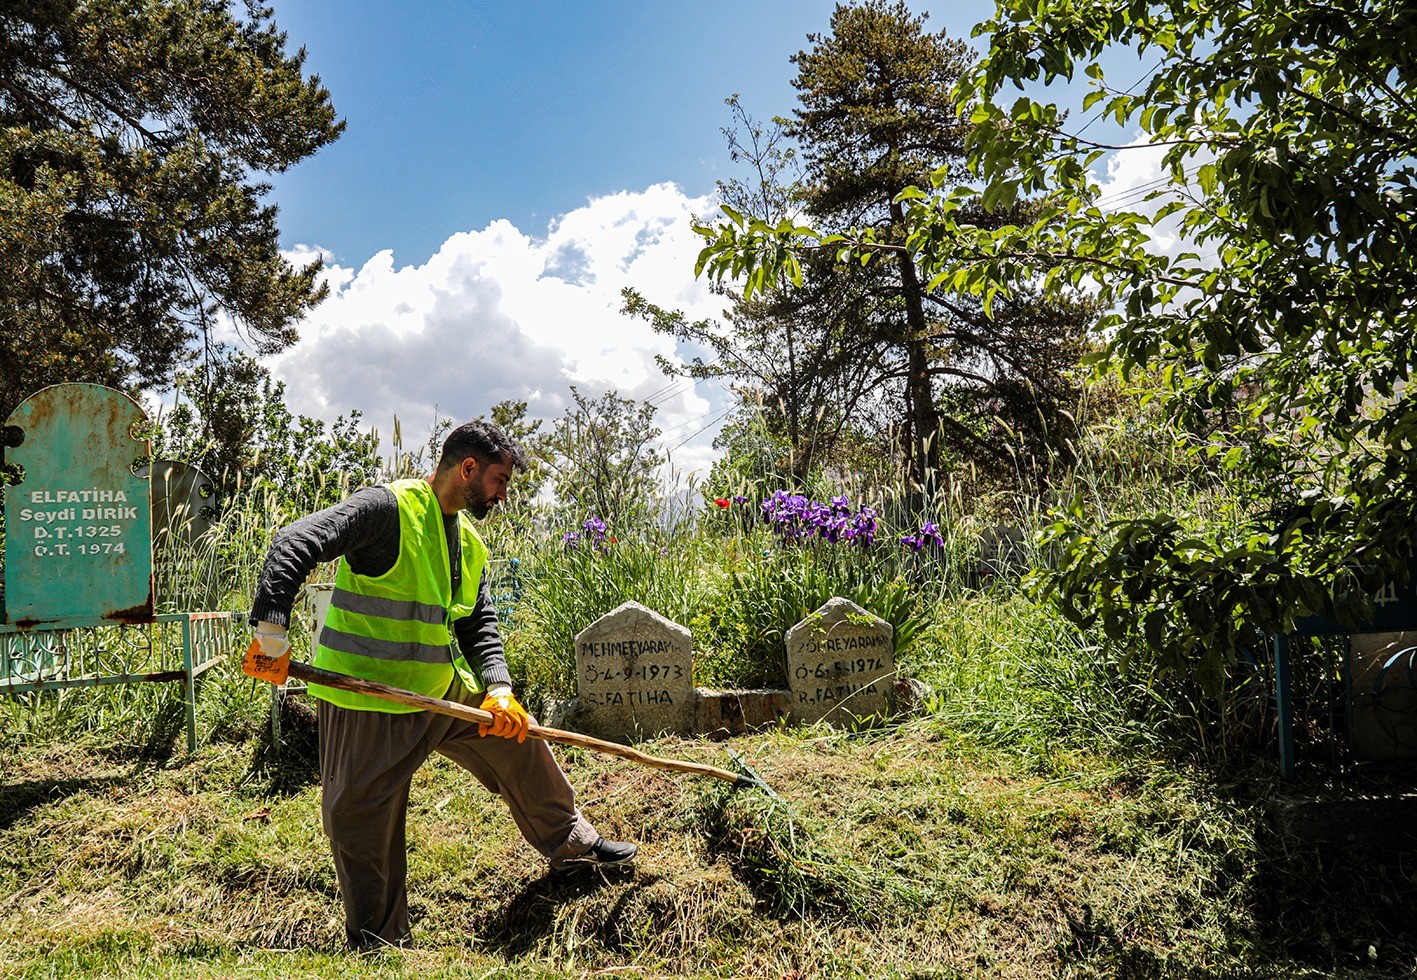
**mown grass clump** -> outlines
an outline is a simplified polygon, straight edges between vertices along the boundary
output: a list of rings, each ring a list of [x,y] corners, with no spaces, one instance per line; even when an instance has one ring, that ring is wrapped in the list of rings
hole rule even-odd
[[[738,739],[734,743],[782,799],[574,751],[562,755],[585,810],[607,835],[639,840],[643,849],[635,872],[553,877],[518,836],[503,806],[452,765],[436,759],[416,779],[410,815],[410,887],[418,949],[355,958],[341,952],[341,910],[312,785],[282,795],[251,774],[249,753],[234,745],[211,745],[195,757],[140,768],[68,749],[23,752],[0,791],[0,976],[214,976],[239,969],[245,975],[460,975],[568,976],[627,970],[650,976],[1116,976],[1288,975],[1361,966],[1346,938],[1380,936],[1382,963],[1413,962],[1412,936],[1366,916],[1347,889],[1311,907],[1275,889],[1319,868],[1301,853],[1280,851],[1265,829],[1263,794],[1234,793],[1159,763],[1129,764],[1080,752],[1056,752],[1045,771],[1035,755],[1002,752],[943,725],[916,724],[855,735],[818,729]],[[718,761],[716,749],[681,739],[649,746],[658,754]],[[1417,897],[1410,881],[1383,879],[1393,904]],[[1324,940],[1309,933],[1310,922],[1347,929]]]

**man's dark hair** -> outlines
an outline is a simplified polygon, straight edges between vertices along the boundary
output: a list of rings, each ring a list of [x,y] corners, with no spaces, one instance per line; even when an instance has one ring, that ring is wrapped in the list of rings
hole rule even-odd
[[[466,458],[471,457],[477,460],[480,466],[486,466],[498,462],[508,462],[518,471],[528,470],[528,461],[522,448],[494,423],[483,421],[471,421],[453,429],[444,441],[438,469],[442,470],[459,465]]]

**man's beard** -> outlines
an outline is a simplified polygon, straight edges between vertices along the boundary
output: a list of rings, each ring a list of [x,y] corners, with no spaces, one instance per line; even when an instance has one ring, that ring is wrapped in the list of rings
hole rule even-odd
[[[479,519],[486,517],[496,503],[486,492],[480,481],[469,485],[464,492],[464,508],[475,517]]]

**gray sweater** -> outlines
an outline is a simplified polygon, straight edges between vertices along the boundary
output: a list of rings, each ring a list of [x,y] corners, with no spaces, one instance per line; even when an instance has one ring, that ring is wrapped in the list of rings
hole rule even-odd
[[[400,531],[397,501],[388,487],[378,486],[359,490],[338,504],[312,514],[281,529],[274,537],[258,581],[250,618],[251,625],[263,621],[287,627],[296,592],[317,564],[344,556],[353,572],[374,577],[388,572],[399,557]],[[485,573],[479,585],[479,598],[473,614],[454,623],[456,646],[487,684],[512,684]],[[462,573],[457,515],[445,515],[444,521],[452,574],[452,590],[457,591]]]

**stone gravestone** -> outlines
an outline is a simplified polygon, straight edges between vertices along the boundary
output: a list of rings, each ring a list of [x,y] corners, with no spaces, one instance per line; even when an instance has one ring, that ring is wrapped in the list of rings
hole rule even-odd
[[[173,542],[188,544],[210,531],[216,513],[216,484],[202,471],[193,465],[176,460],[156,459],[151,466],[140,468],[139,475],[149,478],[154,542],[159,548]]]
[[[153,621],[151,518],[148,481],[135,473],[137,463],[149,453],[146,440],[136,435],[136,426],[148,418],[141,407],[124,393],[95,384],[60,384],[43,389],[23,401],[8,417],[4,431],[5,461],[23,468],[23,478],[5,493],[6,622],[28,628],[90,623],[144,623]]]
[[[848,725],[855,716],[888,715],[895,672],[892,625],[844,598],[836,597],[788,631],[786,639],[788,679],[792,695],[792,716],[797,722],[806,723],[822,720]]]
[[[590,624],[575,637],[579,706],[574,719],[577,726],[605,737],[626,737],[664,732],[690,733],[695,720],[695,693],[692,677],[691,631],[631,600]]]

